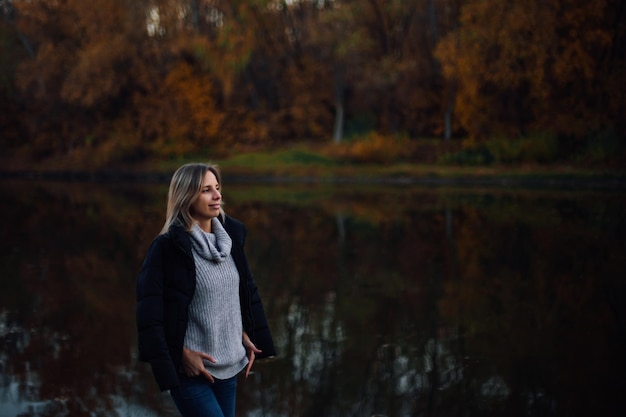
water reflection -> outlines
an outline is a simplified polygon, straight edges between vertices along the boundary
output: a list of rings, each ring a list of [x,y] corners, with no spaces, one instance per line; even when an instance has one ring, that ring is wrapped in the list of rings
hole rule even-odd
[[[624,195],[617,193],[431,189],[410,187],[254,186],[226,184],[225,196],[229,213],[244,220],[249,227],[248,256],[263,293],[280,357],[257,365],[253,376],[239,385],[239,416],[518,416],[620,415],[624,414],[626,312]],[[167,395],[159,393],[146,366],[137,361],[134,321],[134,279],[148,244],[161,227],[166,185],[138,185],[5,181],[0,184],[1,211],[5,221],[0,242],[0,416],[176,416]]]

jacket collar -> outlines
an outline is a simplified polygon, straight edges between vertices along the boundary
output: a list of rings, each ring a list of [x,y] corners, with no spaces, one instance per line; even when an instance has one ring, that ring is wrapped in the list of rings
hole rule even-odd
[[[181,249],[185,253],[190,256],[193,256],[191,244],[191,240],[187,231],[182,226],[178,225],[172,225],[169,229],[167,233],[170,237],[175,245]]]

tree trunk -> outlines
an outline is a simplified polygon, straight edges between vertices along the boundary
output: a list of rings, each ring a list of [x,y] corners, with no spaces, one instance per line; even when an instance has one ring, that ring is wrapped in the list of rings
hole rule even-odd
[[[445,126],[444,131],[444,138],[447,142],[451,139],[452,133],[452,121],[453,107],[451,102],[449,102],[445,112],[444,121]]]
[[[192,26],[195,32],[199,32],[199,0],[191,0],[190,4],[191,14]]]
[[[342,142],[343,137],[343,131],[345,115],[345,83],[344,74],[345,72],[344,65],[340,63],[335,71],[335,118],[333,136],[333,143],[337,144]]]
[[[452,121],[454,110],[455,104],[456,84],[454,80],[450,80],[450,90],[448,96],[447,104],[444,117],[444,138],[446,142],[450,140],[452,136]]]
[[[335,104],[335,111],[336,109],[335,118],[333,138],[333,142],[336,144],[341,143],[343,136],[344,109],[344,105],[341,100],[337,100]]]

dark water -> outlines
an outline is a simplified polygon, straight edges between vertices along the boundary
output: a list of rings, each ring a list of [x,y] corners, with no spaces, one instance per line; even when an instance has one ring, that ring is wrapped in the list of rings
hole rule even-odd
[[[263,297],[280,355],[275,360],[255,365],[255,374],[239,384],[238,416],[294,417],[453,416],[626,416],[626,245],[625,196],[623,192],[548,190],[459,189],[379,186],[225,185],[226,211],[246,222],[249,230],[247,252]],[[176,416],[167,394],[159,393],[147,366],[137,361],[134,315],[134,280],[148,244],[161,227],[167,186],[154,184],[127,185],[4,180],[0,185],[2,227],[0,245],[0,416]]]

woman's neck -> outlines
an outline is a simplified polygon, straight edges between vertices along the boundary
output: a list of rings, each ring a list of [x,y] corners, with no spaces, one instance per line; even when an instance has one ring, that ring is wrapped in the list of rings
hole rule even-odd
[[[210,218],[208,219],[196,220],[197,223],[202,230],[207,233],[211,233],[212,228],[211,230],[212,219]]]

